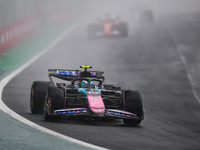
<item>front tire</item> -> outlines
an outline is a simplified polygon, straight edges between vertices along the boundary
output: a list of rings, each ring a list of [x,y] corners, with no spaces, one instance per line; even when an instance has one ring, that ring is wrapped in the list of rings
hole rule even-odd
[[[34,81],[32,84],[31,88],[30,101],[30,109],[33,114],[42,113],[43,107],[43,103],[45,98],[46,88],[53,85],[51,84],[53,83],[46,81]]]
[[[144,117],[143,108],[142,102],[142,98],[139,92],[138,91],[128,90],[124,92],[126,94],[124,95],[125,101],[124,105],[125,111],[127,111],[133,113],[137,115],[137,118],[138,116],[140,120],[128,119],[123,119],[124,124],[130,126],[136,125],[140,124]]]
[[[64,108],[64,93],[63,89],[53,86],[49,87],[47,89],[44,105],[43,111],[44,119],[48,121],[51,120],[58,120],[62,118],[59,116],[51,116],[51,114],[55,111],[53,110],[62,109]]]

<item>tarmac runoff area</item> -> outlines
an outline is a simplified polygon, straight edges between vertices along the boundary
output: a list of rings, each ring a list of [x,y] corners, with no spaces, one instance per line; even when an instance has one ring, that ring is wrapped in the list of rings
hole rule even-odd
[[[42,150],[46,149],[50,150],[61,149],[80,150],[99,149],[105,149],[100,147],[71,138],[39,126],[39,125],[33,123],[20,116],[11,110],[3,103],[0,98],[0,150],[12,150],[33,149]],[[0,96],[6,83],[19,72],[24,69],[39,57],[45,53],[49,49],[55,45],[64,36],[68,34],[73,28],[69,27],[73,25],[68,25],[68,27],[60,28],[59,27],[60,31],[51,29],[57,27],[50,27],[49,30],[42,31],[43,34],[37,34],[20,45],[16,49],[20,49],[22,50],[20,54],[18,54],[21,58],[19,62],[17,59],[15,61],[12,57],[11,58],[12,54],[8,54],[8,56],[4,56],[4,58],[0,58],[1,64],[9,62],[9,59],[12,60],[7,66],[1,67],[0,76]],[[29,55],[24,56],[23,50],[26,50],[27,46],[27,43],[34,45],[32,48],[33,53],[29,52]],[[40,46],[34,42],[37,42],[42,41]],[[54,38],[47,39],[44,35]],[[10,53],[15,52],[17,50],[10,50]],[[35,55],[35,58],[30,58]],[[36,38],[38,40],[32,40]],[[25,65],[22,65],[25,61]],[[54,34],[52,31],[56,32]],[[53,42],[50,46],[49,44]],[[29,50],[30,50],[31,46],[30,45]],[[15,54],[12,56],[17,56]],[[52,33],[49,33],[50,30]],[[66,31],[63,33],[61,32]]]

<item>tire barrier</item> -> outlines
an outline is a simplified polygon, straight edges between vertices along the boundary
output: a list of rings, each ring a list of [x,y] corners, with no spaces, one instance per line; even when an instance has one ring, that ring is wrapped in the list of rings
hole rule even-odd
[[[11,24],[5,26],[1,28],[0,29],[0,56],[3,55],[5,55],[8,50],[13,47],[17,45],[17,44],[25,39],[31,35],[37,30],[39,29],[40,25],[40,20],[38,15],[37,14],[33,14],[35,15],[28,16],[18,20],[19,21],[14,22]]]

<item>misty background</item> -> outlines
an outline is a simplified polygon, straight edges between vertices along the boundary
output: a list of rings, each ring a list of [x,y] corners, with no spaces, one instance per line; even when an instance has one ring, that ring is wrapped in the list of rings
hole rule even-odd
[[[199,122],[200,124],[200,108],[199,110],[200,99],[200,0],[0,0],[0,77],[8,72],[13,70],[23,64],[55,42],[62,35],[66,33],[59,42],[18,75],[12,79],[4,89],[2,96],[3,100],[7,106],[20,115],[38,124],[65,135],[94,144],[111,149],[150,149],[154,150],[185,149],[199,149],[200,133]],[[141,126],[124,128],[121,121],[116,123],[108,122],[94,123],[88,122],[71,122],[68,120],[61,123],[48,123],[43,120],[40,115],[32,115],[30,112],[30,90],[32,82],[36,80],[44,81],[48,80],[48,69],[60,68],[67,69],[76,69],[81,65],[91,65],[96,70],[105,71],[106,83],[138,90],[142,94],[145,111],[145,118]],[[95,23],[98,17],[103,17],[107,14],[120,16],[122,21],[127,22],[129,28],[128,37],[89,38],[88,33],[89,25]],[[15,138],[14,142],[8,140],[8,145],[16,144],[16,139],[20,140],[17,147],[21,146],[24,140],[25,150],[30,145],[26,140],[30,137],[41,141],[48,146],[44,141],[37,138],[35,133],[31,136],[24,134],[25,129],[22,129],[23,136],[11,133],[0,134],[0,148],[6,137]],[[142,13],[150,9],[153,15],[152,19],[142,19]],[[1,123],[0,129],[10,132],[16,129]],[[37,141],[36,144],[30,144],[40,147]],[[50,143],[55,144],[50,138]],[[4,126],[9,129],[4,130]],[[3,119],[6,123],[7,119]]]
[[[57,0],[59,1],[51,0],[0,0],[0,27],[2,27],[12,23],[22,18],[36,13],[40,16],[41,22],[45,23],[49,23],[52,18],[56,20],[54,17],[65,19],[71,18],[75,19],[79,18],[84,20],[84,19],[92,17],[92,18],[109,13],[115,15],[123,15],[130,19],[135,7],[147,7],[153,10],[156,18],[158,18],[163,15],[174,14],[184,13],[199,12],[200,10],[200,0],[175,0],[171,1],[165,0]]]

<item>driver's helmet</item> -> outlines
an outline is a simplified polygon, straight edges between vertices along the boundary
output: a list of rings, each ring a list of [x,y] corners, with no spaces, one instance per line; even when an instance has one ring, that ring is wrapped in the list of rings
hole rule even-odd
[[[83,88],[88,88],[89,86],[89,82],[84,80],[83,79],[81,86]]]

